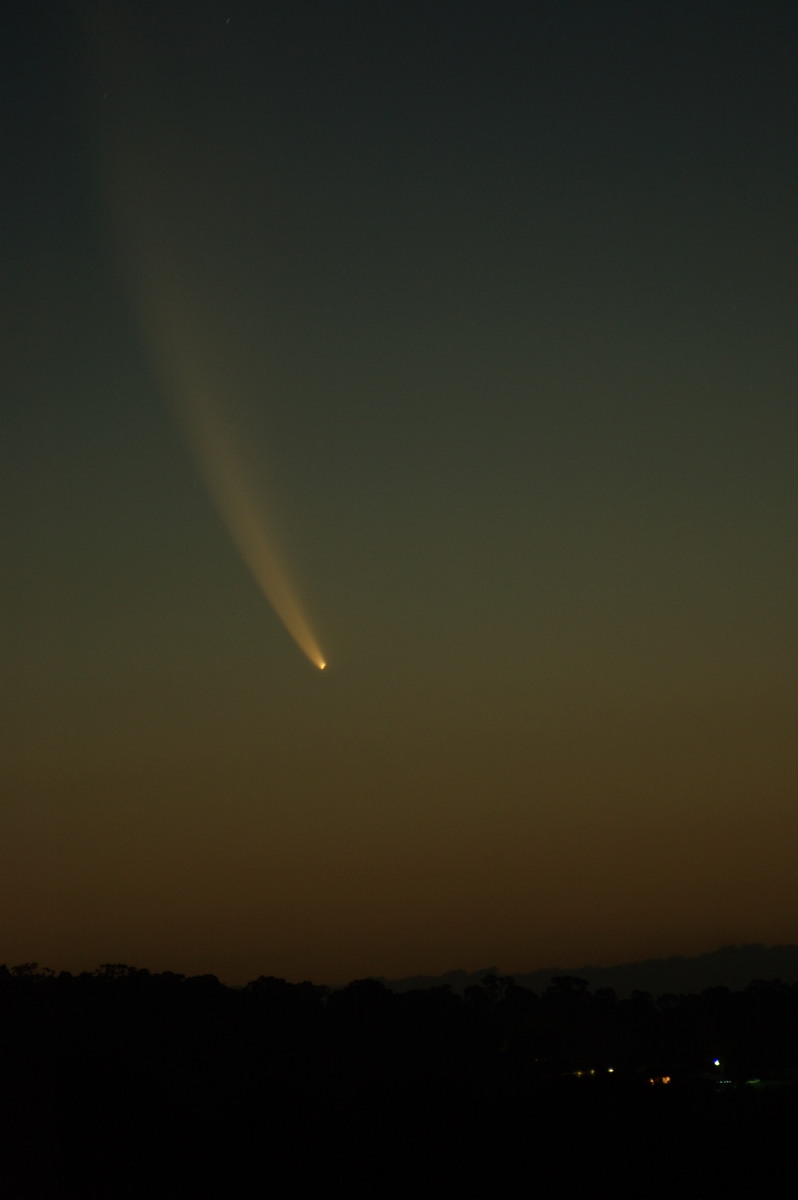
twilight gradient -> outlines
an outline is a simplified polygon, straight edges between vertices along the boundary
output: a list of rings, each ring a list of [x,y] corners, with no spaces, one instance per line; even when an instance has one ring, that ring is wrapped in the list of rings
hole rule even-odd
[[[324,982],[494,965],[507,972],[709,950],[723,943],[797,941],[796,555],[798,10],[790,3],[477,2],[118,3],[30,5],[10,17],[1,53],[12,119],[7,144],[3,345],[2,844],[0,960],[79,969],[110,961],[245,980],[264,973]],[[236,542],[288,627],[325,677],[307,669],[244,564]],[[289,563],[292,589],[275,598],[274,581]]]

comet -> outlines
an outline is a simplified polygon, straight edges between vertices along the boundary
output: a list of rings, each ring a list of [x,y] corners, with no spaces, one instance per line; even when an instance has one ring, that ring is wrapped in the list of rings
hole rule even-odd
[[[142,242],[131,266],[138,296],[140,318],[161,389],[169,401],[212,500],[242,558],[261,591],[291,637],[313,665],[323,672],[327,664],[283,557],[257,471],[235,431],[225,396],[225,385],[213,367],[203,324],[197,320],[194,303],[164,255],[157,257]]]
[[[319,670],[324,671],[327,665],[298,594],[298,590],[284,563],[256,481],[247,470],[243,451],[237,451],[235,441],[223,417],[223,411],[211,392],[195,378],[183,395],[181,404],[187,425],[187,435],[211,496],[241,556],[265,597],[298,647]]]
[[[180,394],[180,404],[188,440],[214,503],[235,545],[263,594],[299,648],[319,670],[325,670],[327,664],[293,582],[277,548],[277,539],[256,481],[248,470],[243,450],[237,447],[228,423],[224,419],[223,410],[207,380],[192,371]]]
[[[186,212],[191,212],[208,189],[207,180],[200,183],[190,170],[181,173],[166,154],[165,143],[153,144],[124,137],[117,128],[116,151],[109,163],[107,182],[114,235],[157,381],[174,413],[213,502],[252,577],[293,640],[314,666],[325,671],[327,663],[285,562],[262,485],[262,475],[233,426],[230,389],[233,385],[220,364],[231,351],[229,313],[223,311],[202,271],[202,242],[185,242]]]

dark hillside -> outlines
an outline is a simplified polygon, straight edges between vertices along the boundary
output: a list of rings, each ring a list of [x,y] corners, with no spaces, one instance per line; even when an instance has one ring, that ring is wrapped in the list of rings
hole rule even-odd
[[[255,1194],[285,1195],[320,1188],[343,1196],[372,1183],[384,1195],[438,1195],[441,1187],[474,1196],[523,1175],[537,1183],[659,1180],[687,1195],[693,1185],[755,1176],[760,1186],[790,1144],[798,1103],[798,987],[759,981],[738,992],[719,987],[680,997],[639,993],[620,1001],[611,990],[591,991],[579,977],[558,977],[540,994],[491,974],[460,997],[447,987],[396,994],[377,981],[361,979],[337,990],[263,977],[236,991],[209,977],[190,978],[108,965],[89,975],[56,975],[29,967],[0,972],[4,1087],[2,1196],[92,1198],[217,1195],[255,1186]]]

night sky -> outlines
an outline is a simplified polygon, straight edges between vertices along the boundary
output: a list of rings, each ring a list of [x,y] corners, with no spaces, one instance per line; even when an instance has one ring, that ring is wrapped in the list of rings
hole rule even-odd
[[[798,9],[793,0],[162,0],[31,3],[4,15],[2,196],[2,756],[0,960],[79,970],[114,961],[243,981],[266,973],[321,983],[495,966],[507,973],[703,952],[727,943],[798,941],[798,674],[796,532],[798,496]],[[328,668],[313,665],[262,591],[251,557],[266,554],[286,575]]]

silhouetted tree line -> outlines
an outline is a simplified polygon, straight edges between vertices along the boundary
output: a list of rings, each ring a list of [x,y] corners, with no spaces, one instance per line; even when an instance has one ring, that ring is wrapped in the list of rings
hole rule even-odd
[[[798,1097],[798,986],[756,980],[741,992],[715,987],[697,995],[619,998],[607,988],[591,992],[583,979],[557,976],[541,995],[493,974],[460,996],[446,986],[397,994],[376,980],[359,980],[337,990],[264,976],[236,990],[209,976],[187,977],[110,964],[90,974],[55,973],[29,964],[0,971],[0,1064],[3,1152],[0,1162],[0,1195],[10,1197],[142,1197],[234,1194],[245,1187],[263,1195],[298,1195],[321,1187],[329,1194],[351,1194],[369,1180],[382,1195],[480,1194],[519,1175],[534,1183],[623,1181],[651,1189],[655,1178],[687,1195],[730,1177],[738,1187],[748,1173],[759,1188],[793,1143]]]

